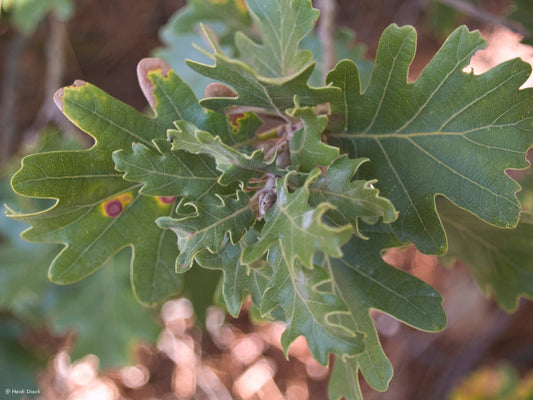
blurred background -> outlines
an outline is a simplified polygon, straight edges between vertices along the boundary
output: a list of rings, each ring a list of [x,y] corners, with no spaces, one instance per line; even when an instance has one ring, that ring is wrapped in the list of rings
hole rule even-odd
[[[218,271],[192,269],[186,280],[183,297],[166,302],[159,309],[144,309],[134,300],[129,281],[129,250],[120,253],[87,280],[62,288],[47,281],[47,268],[58,250],[58,246],[30,244],[18,238],[25,225],[6,218],[0,212],[0,399],[246,399],[326,399],[329,370],[313,360],[302,337],[291,346],[288,362],[279,347],[283,325],[260,321],[247,306],[236,320],[228,316],[218,302]],[[42,151],[89,148],[92,138],[77,130],[59,111],[52,102],[53,92],[77,79],[88,81],[142,112],[148,108],[136,79],[136,65],[143,57],[160,56],[201,95],[206,82],[191,75],[183,61],[186,57],[199,60],[204,56],[190,45],[192,39],[174,25],[175,16],[187,3],[179,0],[2,0],[0,23],[0,202],[16,210],[33,211],[53,204],[49,201],[37,201],[14,195],[8,179],[20,166],[20,159],[26,154]],[[428,282],[443,294],[449,326],[439,334],[419,332],[383,314],[373,314],[383,345],[396,371],[388,391],[380,394],[363,384],[365,400],[443,399],[460,400],[533,399],[533,304],[523,300],[515,314],[506,314],[490,299],[484,296],[466,268],[457,262],[443,267],[435,257],[422,255],[413,248],[390,250],[385,256],[387,262]],[[369,71],[381,32],[392,22],[414,25],[418,33],[418,51],[409,76],[413,81],[452,30],[460,24],[480,30],[489,43],[488,49],[477,53],[470,66],[478,74],[505,60],[519,56],[533,63],[532,37],[524,37],[533,23],[533,7],[522,1],[492,0],[381,0],[314,1],[319,9],[336,4],[335,26],[350,28],[357,34],[346,41],[362,69]]]

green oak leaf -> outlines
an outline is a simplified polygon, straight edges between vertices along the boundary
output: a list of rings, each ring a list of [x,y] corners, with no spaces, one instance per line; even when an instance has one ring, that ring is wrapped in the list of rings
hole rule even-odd
[[[347,314],[348,310],[340,298],[325,287],[331,282],[331,278],[325,270],[319,267],[311,269],[304,268],[298,263],[291,259],[282,245],[282,240],[269,247],[267,260],[274,271],[262,300],[260,310],[263,315],[267,315],[278,307],[282,308],[285,316],[286,328],[281,338],[281,343],[287,357],[289,346],[300,334],[306,337],[310,351],[314,358],[323,365],[327,365],[329,353],[334,353],[344,356],[349,356],[359,353],[364,350],[363,336],[333,320],[340,315]]]
[[[260,306],[262,297],[268,286],[272,272],[270,265],[267,263],[251,266],[243,264],[240,259],[242,251],[244,247],[244,242],[254,240],[257,234],[254,230],[249,230],[243,240],[236,244],[233,244],[227,239],[220,250],[214,254],[208,251],[203,251],[197,255],[197,261],[202,267],[207,268],[221,270],[223,271],[222,293],[227,309],[232,316],[237,317],[246,298],[250,294],[253,302],[258,307]]]
[[[11,217],[29,223],[32,227],[22,235],[30,241],[61,243],[65,246],[50,266],[49,277],[55,282],[64,284],[80,280],[95,271],[109,258],[126,246],[133,247],[132,266],[132,285],[139,300],[146,304],[155,304],[176,293],[181,287],[181,278],[176,275],[173,268],[177,250],[171,233],[160,229],[154,222],[158,217],[172,214],[172,206],[139,194],[140,184],[125,181],[115,168],[112,158],[113,150],[130,148],[135,141],[151,148],[153,137],[166,137],[166,131],[176,119],[187,118],[205,126],[210,124],[209,116],[199,108],[192,109],[187,96],[191,90],[160,60],[146,59],[139,64],[139,79],[142,88],[157,117],[151,119],[113,98],[91,84],[79,81],[72,86],[60,90],[56,95],[56,102],[72,122],[95,138],[96,142],[92,149],[80,151],[59,151],[32,155],[23,159],[22,168],[11,178],[14,191],[27,196],[58,199],[50,209],[24,215],[9,212]],[[112,212],[105,211],[109,204],[118,207]]]
[[[533,102],[532,89],[518,90],[531,72],[531,66],[518,59],[510,60],[481,75],[474,75],[463,72],[471,56],[486,44],[478,32],[469,32],[464,26],[455,30],[415,82],[407,83],[408,68],[414,56],[416,33],[412,27],[398,27],[392,24],[384,32],[379,44],[374,69],[370,83],[364,92],[360,92],[357,68],[351,61],[343,61],[328,75],[328,81],[343,89],[342,100],[332,104],[332,112],[343,121],[329,137],[330,141],[354,157],[367,157],[372,161],[359,170],[363,179],[377,179],[381,194],[392,201],[401,215],[393,225],[395,234],[402,240],[411,240],[422,252],[441,254],[446,251],[446,236],[435,207],[435,195],[442,194],[459,206],[472,212],[488,223],[501,227],[512,228],[517,224],[520,207],[515,194],[520,186],[504,173],[507,168],[526,168],[525,153],[533,143]]]
[[[378,196],[379,191],[373,187],[374,181],[352,180],[360,166],[369,161],[365,159],[351,159],[344,155],[339,158],[327,169],[326,174],[318,177],[317,181],[309,185],[309,204],[315,206],[323,202],[331,203],[335,208],[328,212],[329,217],[339,225],[351,223],[357,231],[357,225],[359,217],[368,222],[382,216],[384,223],[390,223],[397,218],[396,210],[388,199]]]
[[[238,192],[235,199],[228,197],[206,198],[202,201],[180,204],[179,209],[185,209],[190,208],[194,209],[193,213],[179,218],[162,217],[157,220],[157,224],[162,228],[172,230],[177,236],[180,253],[176,260],[176,270],[184,271],[190,268],[195,257],[201,250],[207,250],[214,253],[218,251],[223,244],[226,232],[229,232],[233,244],[237,243],[252,224],[255,218],[250,208],[249,196],[243,192]]]
[[[265,77],[282,78],[290,75],[302,69],[312,58],[313,54],[308,50],[298,50],[301,39],[311,32],[318,17],[319,11],[312,8],[311,0],[303,0],[282,1],[278,0],[247,0],[247,4],[262,42],[258,44],[240,32],[236,33],[235,40],[242,61],[243,61],[260,75]]]
[[[322,263],[332,276],[333,292],[342,299],[349,309],[349,317],[342,320],[343,324],[348,328],[365,334],[365,349],[359,356],[342,359],[337,356],[329,387],[329,395],[331,399],[338,399],[345,395],[347,399],[357,399],[360,394],[359,384],[357,376],[359,370],[368,383],[376,390],[386,390],[392,375],[392,368],[379,342],[378,336],[369,313],[370,309],[377,309],[419,329],[430,331],[438,331],[444,328],[446,319],[442,304],[442,299],[438,292],[422,281],[385,263],[380,256],[383,249],[402,245],[391,232],[389,224],[365,225],[362,231],[369,240],[364,240],[354,236],[342,249],[344,254],[342,258],[324,257]]]
[[[173,136],[173,150],[185,150],[191,153],[198,154],[207,154],[213,156],[216,162],[217,168],[223,173],[219,180],[220,184],[227,185],[239,180],[243,185],[247,185],[251,178],[258,178],[269,172],[274,173],[278,172],[275,166],[271,164],[265,163],[263,150],[256,150],[250,155],[245,154],[224,143],[219,136],[214,136],[209,132],[200,130],[194,125],[187,121],[177,121],[175,125],[179,130],[169,130],[169,134]]]
[[[278,179],[277,186],[277,199],[275,205],[267,213],[265,217],[265,223],[261,230],[258,240],[244,249],[242,259],[245,264],[252,262],[258,259],[272,246],[279,242],[284,255],[292,265],[297,258],[305,267],[312,268],[314,255],[316,251],[324,252],[333,257],[340,257],[342,253],[340,248],[349,238],[353,232],[351,225],[346,225],[339,227],[333,227],[326,225],[322,220],[322,215],[334,206],[328,203],[321,203],[315,207],[310,207],[308,203],[309,193],[309,186],[321,172],[316,168],[309,175],[304,185],[290,194],[286,181],[290,178],[291,172],[282,179]]]
[[[260,75],[251,67],[239,60],[232,59],[225,55],[209,32],[205,32],[214,51],[212,57],[215,61],[215,65],[211,66],[198,62],[187,60],[187,64],[194,70],[203,75],[213,79],[227,83],[238,93],[237,97],[220,97],[203,99],[199,104],[215,111],[224,111],[230,107],[241,106],[248,110],[259,110],[263,112],[275,114],[285,119],[283,111],[294,106],[293,101],[294,95],[298,96],[303,106],[312,106],[340,98],[340,89],[333,87],[312,88],[307,83],[314,68],[314,63],[310,63],[302,69],[282,77],[264,77]]]
[[[486,224],[470,213],[464,211],[440,198],[437,204],[443,222],[448,234],[449,246],[448,256],[457,258],[466,263],[482,289],[487,294],[493,293],[495,298],[501,306],[509,312],[515,310],[518,305],[518,297],[524,295],[533,298],[533,217],[529,214],[523,213],[517,227],[510,231],[500,229]]]
[[[125,172],[124,180],[143,183],[140,193],[151,196],[180,196],[200,201],[203,197],[213,197],[219,194],[229,194],[236,191],[236,186],[223,186],[218,183],[220,172],[216,170],[216,165],[213,158],[207,155],[199,154],[192,154],[185,151],[171,149],[172,145],[167,139],[154,139],[154,143],[158,151],[154,151],[141,144],[133,143],[133,153],[122,150],[114,152],[113,157],[117,170]]]
[[[297,107],[288,114],[292,117],[302,119],[303,124],[303,128],[295,132],[289,142],[291,165],[301,171],[308,172],[320,165],[327,166],[336,158],[339,152],[338,148],[323,143],[321,139],[321,135],[328,122],[327,116],[317,116],[311,107],[301,108]]]

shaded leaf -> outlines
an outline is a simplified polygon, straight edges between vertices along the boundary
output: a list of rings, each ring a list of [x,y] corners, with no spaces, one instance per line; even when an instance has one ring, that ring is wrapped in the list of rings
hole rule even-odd
[[[520,186],[504,173],[507,168],[526,168],[525,153],[533,143],[533,113],[531,89],[519,90],[520,86],[530,74],[531,66],[517,59],[506,62],[481,75],[462,73],[474,52],[486,44],[477,32],[471,33],[463,26],[453,33],[414,83],[407,83],[408,67],[414,55],[416,34],[413,28],[392,25],[383,33],[378,49],[374,71],[368,88],[360,94],[357,69],[351,61],[343,61],[329,74],[328,81],[344,90],[343,100],[332,104],[332,111],[343,118],[337,132],[330,135],[331,142],[338,145],[353,157],[369,157],[372,161],[361,168],[361,178],[376,179],[382,195],[390,199],[400,213],[399,219],[393,223],[394,231],[402,240],[412,240],[423,253],[441,253],[446,252],[446,237],[435,208],[435,195],[442,194],[461,207],[469,210],[490,224],[510,228],[517,224],[520,207],[515,194]]]
[[[34,349],[30,349],[22,345],[20,339],[26,332],[28,327],[15,319],[3,315],[0,319],[0,362],[3,367],[0,376],[0,389],[2,396],[10,390],[15,389],[19,390],[23,388],[28,390],[37,391],[38,387],[37,382],[37,371],[46,366],[46,359],[45,354],[40,354]]]
[[[360,43],[355,44],[356,36],[354,31],[345,27],[339,27],[334,34],[335,55],[337,60],[349,59],[356,63],[359,71],[359,77],[361,81],[361,87],[365,89],[368,84],[373,66],[373,62],[365,58],[366,51],[366,46]],[[324,67],[323,63],[324,59],[322,46],[315,30],[304,38],[300,44],[301,47],[312,52],[317,65],[310,79],[310,85],[323,85],[322,74]]]
[[[209,28],[215,32],[222,48],[226,50],[231,54],[235,52],[234,36],[236,31],[250,31],[252,21],[244,2],[240,0],[231,0],[222,2],[214,0],[190,0],[185,7],[180,8],[171,18],[169,22],[160,29],[159,34],[161,40],[166,46],[154,50],[155,56],[164,59],[191,88],[195,92],[197,97],[203,96],[205,87],[214,81],[195,72],[186,65],[185,60],[192,58],[205,63],[210,59],[194,48],[193,44],[203,43],[204,39],[197,28],[200,23],[208,24]]]
[[[206,327],[206,319],[209,307],[217,304],[216,301],[217,288],[222,276],[220,271],[202,268],[197,264],[193,264],[195,265],[183,274],[184,284],[182,295],[190,300],[196,317],[196,324],[204,330]]]
[[[58,251],[57,246],[45,246],[41,245],[25,246],[18,246],[13,243],[0,247],[0,297],[0,307],[17,316],[20,320],[38,324],[42,322],[43,307],[42,300],[50,292],[52,285],[47,278],[43,266],[51,263]]]
[[[225,31],[222,35],[222,41],[226,37],[232,40],[232,37],[237,30],[247,30],[251,24],[251,18],[247,8],[244,2],[240,0],[216,1],[218,0],[188,0],[187,5],[176,13],[171,22],[172,29],[178,33],[188,33],[192,32],[197,24],[210,22],[215,23],[224,23]]]
[[[0,6],[9,8],[9,18],[20,31],[27,35],[31,34],[35,31],[39,24],[50,12],[54,12],[58,16],[63,19],[68,19],[74,12],[74,0],[19,0],[10,2],[5,6],[0,5]]]
[[[437,204],[444,225],[448,234],[449,248],[447,256],[456,257],[468,265],[483,291],[487,294],[493,293],[495,298],[502,307],[508,311],[514,311],[518,305],[518,298],[523,295],[533,298],[533,216],[523,213],[520,221],[514,230],[503,230],[486,224],[470,213],[464,211],[441,198]]]

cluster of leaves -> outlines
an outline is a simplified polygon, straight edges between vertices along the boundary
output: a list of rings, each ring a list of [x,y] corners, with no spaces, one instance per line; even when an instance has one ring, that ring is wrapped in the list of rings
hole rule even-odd
[[[519,88],[531,71],[522,60],[511,60],[480,76],[462,72],[472,55],[485,44],[479,34],[462,27],[453,32],[416,81],[407,83],[408,68],[415,54],[416,34],[413,28],[392,25],[382,34],[370,80],[360,79],[360,70],[352,60],[343,60],[328,74],[326,87],[311,87],[308,82],[315,68],[312,52],[299,46],[312,29],[319,14],[308,0],[191,1],[181,16],[191,27],[200,19],[227,23],[225,30],[202,29],[212,49],[204,52],[213,64],[187,61],[192,70],[219,82],[208,86],[206,99],[198,101],[191,88],[160,59],[144,59],[138,66],[139,83],[155,115],[143,115],[82,80],[58,91],[54,100],[69,120],[96,139],[90,150],[53,152],[27,156],[12,180],[13,189],[22,195],[57,199],[53,207],[26,215],[7,210],[11,217],[32,225],[23,235],[28,240],[64,244],[49,270],[50,279],[61,284],[76,282],[100,268],[106,260],[125,247],[132,248],[131,281],[135,295],[143,304],[154,305],[179,292],[185,276],[199,268],[223,271],[222,293],[228,312],[237,316],[248,294],[263,317],[283,321],[287,325],[281,341],[286,352],[295,338],[303,334],[315,359],[326,365],[329,353],[335,354],[329,397],[362,398],[357,377],[359,370],[373,388],[385,391],[393,370],[381,346],[368,310],[377,309],[419,329],[437,332],[446,325],[441,296],[427,284],[385,263],[380,256],[384,249],[414,243],[423,253],[457,256],[469,264],[483,287],[492,292],[506,309],[513,309],[520,294],[533,296],[531,219],[522,210],[515,193],[521,188],[504,171],[528,167],[524,154],[533,145],[533,93]],[[222,43],[233,51],[231,56],[221,47]]]

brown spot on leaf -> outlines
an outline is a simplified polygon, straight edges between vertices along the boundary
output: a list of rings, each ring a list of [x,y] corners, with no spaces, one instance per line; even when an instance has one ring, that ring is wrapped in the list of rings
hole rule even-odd
[[[54,102],[58,108],[62,111],[63,111],[63,98],[65,89],[71,87],[79,87],[87,85],[87,82],[86,82],[82,80],[75,80],[73,84],[70,86],[65,87],[67,88],[61,88],[55,92],[54,96],[53,97]]]
[[[140,87],[144,95],[152,109],[155,108],[155,98],[153,94],[154,88],[153,82],[149,79],[148,74],[153,71],[157,71],[160,70],[162,75],[166,78],[168,75],[168,73],[171,69],[169,65],[162,60],[158,58],[144,58],[138,63],[137,68],[137,75]]]
[[[158,202],[159,202],[164,205],[167,205],[172,204],[176,201],[177,197],[178,196],[157,196],[156,198]]]
[[[234,98],[238,97],[237,93],[227,86],[221,83],[216,82],[208,85],[203,93],[206,98],[216,98],[227,97]]]
[[[64,93],[64,88],[60,88],[60,89],[56,91],[53,97],[54,102],[59,109],[59,110],[63,111],[63,100],[62,100]]]

